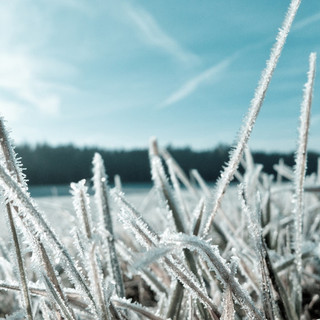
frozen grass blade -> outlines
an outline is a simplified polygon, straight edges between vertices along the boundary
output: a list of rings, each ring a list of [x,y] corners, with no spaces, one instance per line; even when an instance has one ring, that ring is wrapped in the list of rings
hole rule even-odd
[[[180,180],[185,186],[189,191],[189,192],[195,196],[197,196],[197,193],[195,189],[190,182],[187,176],[184,172],[182,168],[180,166],[166,149],[162,149],[161,152],[161,156],[165,159],[166,163],[169,159],[171,161],[173,169],[176,174]]]
[[[17,210],[17,208],[14,208],[10,203],[6,203],[6,211],[10,228],[12,239],[14,245],[17,265],[19,273],[20,282],[22,290],[22,298],[23,304],[25,308],[26,314],[28,320],[33,320],[32,312],[31,301],[28,287],[27,278],[22,255],[21,247],[13,216],[13,210]],[[5,163],[4,164],[8,170],[23,187],[26,187],[25,178],[22,172],[21,168],[21,164],[17,161],[15,153],[13,149],[2,118],[0,118],[0,141],[1,149]]]
[[[107,178],[104,165],[103,160],[100,154],[95,153],[93,160],[93,179],[95,194],[95,199],[98,210],[100,221],[104,226],[106,230],[108,230],[111,235],[113,235],[113,227],[108,196],[107,183]]]
[[[199,239],[198,237],[179,234],[166,241],[166,243],[174,245],[178,245],[181,247],[185,247],[191,250],[197,250],[209,265],[215,270],[217,274],[224,283],[229,285],[232,291],[235,298],[257,319],[262,320],[263,318],[260,311],[256,308],[253,302],[250,297],[246,294],[239,284],[237,280],[233,277],[229,268],[227,267],[225,262],[220,255],[217,249],[216,249],[203,240]]]
[[[33,249],[33,253],[34,253],[38,261],[36,261],[36,265],[39,266],[36,270],[40,276],[40,279],[44,273],[51,282],[60,298],[58,299],[63,301],[65,305],[70,304],[62,288],[61,284],[56,273],[52,264],[53,259],[50,258],[39,237],[34,236],[28,229],[27,225],[26,225],[23,220],[21,221],[25,229],[26,234],[32,245]],[[70,312],[74,319],[76,318],[74,312],[70,307]]]
[[[223,312],[221,318],[221,320],[234,320],[234,306],[232,298],[232,292],[230,288],[228,287],[229,288],[225,289],[224,300]]]
[[[178,279],[189,291],[195,299],[199,299],[207,307],[209,312],[213,319],[219,319],[219,312],[216,306],[205,291],[201,286],[194,275],[182,264],[180,260],[173,256],[169,257],[163,257],[163,263],[166,268],[172,274],[174,278]]]
[[[53,313],[53,312],[47,305],[44,299],[42,298],[39,303],[40,305],[39,307],[41,311],[43,318],[43,320],[52,320],[56,318]]]
[[[142,316],[146,317],[147,319],[154,320],[163,320],[166,319],[162,317],[157,315],[152,311],[150,311],[145,307],[137,303],[133,303],[130,301],[123,298],[115,298],[115,296],[112,300],[114,303],[116,307],[134,311],[134,312],[139,314]]]
[[[109,271],[116,284],[116,290],[117,294],[121,297],[125,296],[123,281],[120,267],[115,247],[115,236],[113,231],[113,227],[111,214],[110,209],[109,198],[107,186],[107,176],[105,172],[104,164],[102,158],[100,154],[96,153],[93,160],[93,167],[94,177],[93,177],[95,193],[95,199],[100,216],[101,221],[104,225],[105,229],[109,232],[110,236],[107,237],[107,241],[109,258],[109,262],[110,266]]]
[[[298,320],[298,318],[288,292],[284,286],[279,276],[277,271],[274,267],[269,254],[269,251],[266,250],[266,256],[267,268],[268,268],[272,283],[275,290],[278,293],[279,297],[278,304],[281,315],[285,320]]]
[[[92,225],[91,219],[90,204],[89,200],[88,189],[85,185],[86,180],[82,180],[77,183],[71,183],[70,187],[71,186],[73,198],[73,205],[75,209],[78,218],[80,222],[82,231],[86,235],[87,239],[91,239],[92,237],[92,229],[91,225]]]
[[[156,249],[156,258],[160,257],[157,250],[160,244],[160,238],[158,234],[152,230],[137,211],[125,200],[121,194],[114,192],[112,194],[119,205],[123,209],[121,214],[128,213],[122,218],[123,222],[127,224],[135,234],[139,242],[141,242],[148,250],[152,249]],[[163,263],[166,268],[175,278],[179,279],[186,288],[188,288],[194,297],[200,299],[204,305],[208,306],[213,315],[219,314],[218,310],[199,283],[193,273],[184,267],[182,262],[175,257],[168,258],[164,256]],[[147,264],[154,257],[152,251],[147,257]],[[218,319],[217,315],[212,318]],[[164,247],[164,254],[167,250]]]
[[[59,293],[54,286],[48,277],[44,274],[43,273],[43,278],[49,294],[52,298],[53,302],[56,303],[59,308],[60,311],[63,316],[64,317],[69,320],[76,320],[76,319],[73,315],[72,310],[70,310],[69,306],[65,303],[64,299],[61,297]]]
[[[152,139],[150,145],[150,151],[149,151],[151,167],[152,177],[154,183],[172,215],[176,228],[178,232],[186,233],[186,227],[184,222],[188,219],[183,217],[187,216],[186,205],[182,198],[180,187],[176,176],[176,172],[180,172],[183,170],[174,170],[177,166],[172,158],[168,156],[166,161],[174,188],[176,196],[173,194],[160,159],[159,154],[158,147],[156,139]],[[184,255],[189,268],[200,282],[195,260],[188,250],[184,250]],[[172,296],[173,301],[182,301],[183,295],[183,287],[178,284],[175,294],[180,296]],[[180,202],[180,206],[176,203],[176,199]],[[184,210],[184,215],[181,211]]]
[[[103,287],[103,278],[102,271],[99,265],[96,252],[96,248],[94,244],[90,251],[90,257],[89,257],[91,265],[91,274],[90,278],[92,282],[92,287],[94,288],[95,296],[97,299],[99,307],[100,314],[99,317],[101,320],[107,320],[109,312],[105,303],[106,299],[105,298]]]
[[[14,210],[18,212],[19,210],[27,212],[19,213],[19,216],[23,223],[30,226],[30,220],[27,224],[24,217],[28,212],[32,217],[33,227],[28,231],[36,233],[42,231],[52,240],[58,250],[67,260],[67,266],[71,268],[71,273],[75,275],[76,282],[84,289],[94,306],[94,302],[92,296],[82,278],[75,267],[71,258],[61,243],[45,221],[40,213],[35,206],[26,190],[27,190],[27,186],[24,175],[21,170],[21,164],[16,160],[16,156],[12,148],[3,123],[2,118],[0,121],[0,133],[3,135],[1,141],[1,146],[5,159],[5,163],[10,174],[8,174],[7,170],[0,165],[0,170],[3,175],[1,182],[9,200],[13,205]]]
[[[21,168],[22,166],[20,162],[17,158],[16,154],[12,146],[12,144],[4,124],[4,121],[2,117],[0,117],[0,141],[1,149],[5,163],[5,165],[8,170],[15,178],[17,182],[21,184],[22,187],[27,188],[27,184],[25,180],[25,176]]]
[[[120,192],[122,191],[122,184],[120,176],[117,174],[114,176],[114,184],[116,189]]]
[[[40,260],[43,265],[44,271],[45,269],[47,279],[50,280],[51,283],[54,287],[56,292],[59,296],[60,300],[67,306],[69,305],[69,302],[65,295],[58,279],[55,272],[47,253],[43,246],[41,242],[39,242],[38,245],[39,246],[39,250]],[[76,318],[74,313],[72,309],[70,307],[69,311],[71,315],[74,319]]]
[[[115,201],[121,209],[120,218],[124,224],[128,226],[133,232],[135,234],[138,241],[141,245],[148,249],[152,248],[154,245],[155,247],[159,244],[160,238],[159,236],[143,218],[139,212],[126,200],[122,194],[115,190],[111,192]]]
[[[11,233],[15,251],[16,258],[20,281],[22,297],[23,305],[25,309],[27,317],[28,320],[33,320],[31,302],[28,285],[27,277],[24,264],[20,245],[13,216],[12,208],[10,204],[7,204],[6,207],[8,218]]]
[[[277,307],[274,302],[275,298],[272,292],[272,282],[269,276],[266,260],[266,253],[263,244],[264,239],[262,234],[261,221],[260,196],[257,202],[256,208],[252,209],[250,208],[245,199],[243,185],[239,192],[241,198],[242,208],[247,217],[249,233],[252,238],[255,248],[256,253],[258,260],[259,272],[261,276],[261,287],[262,301],[265,315],[267,320],[274,320],[277,313],[278,315]]]
[[[40,274],[44,272],[45,272],[48,278],[52,283],[58,292],[60,296],[64,299],[65,303],[67,303],[66,299],[64,296],[63,291],[57,278],[54,268],[48,255],[40,239],[35,237],[29,231],[28,235],[31,240],[29,241],[33,244],[33,248],[35,248],[34,253],[36,255],[38,262],[37,260],[37,265],[40,266],[37,270]],[[29,230],[26,228],[27,232]]]
[[[75,307],[82,311],[87,309],[88,308],[88,304],[82,301],[83,300],[79,292],[71,289],[67,289],[66,294],[69,304],[71,304]],[[29,285],[30,294],[37,297],[48,297],[48,293],[45,287],[36,287],[35,285],[31,285],[30,287]],[[5,291],[21,291],[19,285],[0,281],[0,290]]]
[[[19,208],[19,216],[22,220],[26,219],[26,223],[32,232],[40,234],[40,233],[48,239],[56,252],[64,258],[65,266],[70,272],[71,279],[78,287],[82,289],[85,294],[89,299],[96,310],[95,302],[91,293],[82,276],[75,266],[73,260],[64,246],[49,226],[37,208],[27,192],[16,182],[2,165],[0,165],[0,186],[4,189],[6,196],[15,206]]]
[[[177,231],[185,233],[185,227],[183,223],[182,213],[177,205],[167,178],[159,156],[157,143],[156,139],[152,139],[150,143],[149,155],[150,159],[151,169],[152,175],[152,179],[158,191],[160,196],[170,212],[171,212]]]
[[[167,297],[168,295],[165,281],[159,279],[152,271],[145,268],[140,268],[139,270],[135,269],[134,265],[134,254],[137,252],[134,252],[127,247],[123,242],[119,241],[117,243],[117,247],[118,251],[122,258],[122,261],[128,263],[128,268],[133,272],[138,272],[140,275],[149,286],[155,293],[158,297],[166,296]]]
[[[223,303],[223,312],[221,316],[221,320],[234,320],[235,316],[235,312],[233,300],[232,295],[232,291],[229,285],[227,285],[225,289]],[[233,257],[232,262],[231,260],[230,270],[232,274],[232,276],[235,276],[237,270],[238,260],[237,258]]]
[[[298,149],[296,155],[296,160],[294,180],[295,191],[294,200],[295,228],[295,248],[294,248],[296,257],[295,261],[297,277],[297,287],[293,289],[296,296],[296,306],[298,317],[300,317],[301,311],[302,300],[301,277],[302,267],[301,248],[303,239],[302,238],[302,228],[303,206],[304,184],[306,171],[307,153],[308,134],[310,123],[310,115],[311,109],[313,88],[315,76],[316,62],[316,54],[311,52],[309,59],[309,66],[308,79],[304,89],[304,96],[301,109]]]
[[[197,169],[192,169],[191,172],[192,177],[196,180],[202,190],[207,197],[210,197],[211,195],[210,189],[209,188],[204,180],[200,174]]]
[[[282,26],[277,36],[277,40],[271,51],[270,57],[266,64],[266,66],[262,73],[261,78],[255,93],[254,97],[251,102],[251,106],[247,115],[246,120],[240,131],[238,142],[231,152],[229,161],[227,165],[224,169],[216,186],[214,203],[212,211],[206,219],[201,234],[207,235],[211,226],[213,220],[220,206],[222,199],[227,187],[232,179],[242,157],[243,152],[246,146],[255,122],[262,105],[270,82],[283,48],[293,21],[302,0],[292,0]]]
[[[202,219],[205,211],[205,201],[202,197],[194,211],[194,219],[191,231],[192,234],[197,236],[199,232],[201,224]]]
[[[189,214],[187,206],[186,201],[185,202],[182,195],[182,191],[179,184],[174,168],[173,164],[172,159],[168,159],[166,162],[167,166],[169,170],[170,178],[174,188],[176,198],[178,202],[183,215],[183,220],[188,220],[189,218]]]
[[[168,305],[168,309],[166,314],[166,318],[174,319],[178,319],[178,315],[180,314],[182,299],[183,301],[184,292],[184,288],[181,282],[177,281],[171,294]]]
[[[274,165],[273,167],[274,169],[277,173],[277,181],[279,185],[282,181],[282,177],[284,177],[289,180],[291,181],[294,179],[294,175],[292,170],[291,167],[290,167],[286,165],[285,164],[282,158],[279,161],[279,163]]]

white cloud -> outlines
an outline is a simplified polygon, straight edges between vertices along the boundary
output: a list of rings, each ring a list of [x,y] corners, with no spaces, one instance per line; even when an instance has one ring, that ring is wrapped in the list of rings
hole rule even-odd
[[[5,117],[3,118],[11,123],[15,122],[22,118],[24,111],[24,110],[23,106],[20,105],[4,99],[0,99],[0,116]]]
[[[182,48],[178,42],[167,34],[159,25],[153,16],[148,12],[144,9],[135,5],[134,6],[127,3],[124,7],[125,12],[133,23],[143,40],[150,45],[160,48],[177,59],[184,63],[193,63],[199,60],[198,59],[197,56],[183,48]]]
[[[71,75],[75,74],[77,71],[75,67],[58,59],[47,58],[43,53],[43,49],[48,45],[48,40],[52,31],[52,27],[49,23],[40,30],[34,27],[44,21],[38,21],[33,25],[34,20],[39,12],[39,7],[34,3],[26,1],[25,5],[13,0],[10,4],[6,1],[0,3],[0,19],[0,32],[0,93],[1,91],[0,100],[7,111],[2,112],[7,119],[18,119],[17,113],[29,110],[33,112],[36,110],[43,114],[50,115],[58,115],[60,110],[61,100],[61,90],[63,90],[63,84],[56,84]],[[68,91],[71,86],[66,86]],[[2,108],[0,105],[0,113]]]
[[[36,61],[27,54],[22,52],[17,54],[7,52],[0,54],[0,87],[5,93],[11,97],[11,101],[7,102],[13,104],[20,100],[20,104],[31,107],[36,108],[43,113],[51,115],[55,115],[59,113],[60,101],[59,95],[51,90],[51,83],[43,80],[44,75],[40,73],[44,70],[39,70],[39,66]]]
[[[182,85],[178,90],[174,92],[167,98],[161,103],[160,108],[168,107],[187,97],[197,90],[198,87],[204,83],[209,80],[216,79],[222,73],[226,71],[226,70],[234,59],[235,55],[226,59],[225,59],[219,63],[207,69]]]

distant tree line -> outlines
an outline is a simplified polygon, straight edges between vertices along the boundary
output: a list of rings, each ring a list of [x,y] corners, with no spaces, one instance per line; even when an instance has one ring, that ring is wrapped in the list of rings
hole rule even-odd
[[[110,178],[111,184],[115,174],[119,174],[123,182],[150,182],[151,180],[148,152],[146,149],[124,150],[109,150],[85,147],[81,148],[71,145],[54,147],[44,144],[33,147],[29,145],[22,145],[16,148],[16,151],[21,158],[30,185],[65,184],[78,181],[83,178],[90,179],[92,175],[92,159],[95,152],[99,152],[102,156],[105,162],[107,174]],[[182,148],[178,148],[168,147],[167,149],[187,174],[192,169],[196,168],[206,181],[216,181],[222,168],[228,159],[229,151],[229,147],[224,145],[220,145],[211,150],[195,151],[188,147]],[[275,174],[273,167],[282,157],[287,165],[294,165],[294,153],[275,153],[253,152],[254,161],[263,165],[265,173]],[[319,154],[311,151],[308,155],[308,173],[317,171],[317,161]]]

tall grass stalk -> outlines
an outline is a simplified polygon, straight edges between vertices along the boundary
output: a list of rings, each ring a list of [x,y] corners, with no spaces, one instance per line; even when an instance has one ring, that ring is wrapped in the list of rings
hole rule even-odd
[[[16,260],[20,279],[22,298],[23,303],[25,308],[26,314],[28,320],[33,320],[32,310],[27,277],[25,269],[21,247],[14,220],[13,215],[13,210],[17,211],[17,208],[12,206],[12,203],[6,203],[6,210],[8,221],[16,256]],[[0,141],[1,149],[5,162],[4,164],[16,179],[18,183],[23,184],[25,187],[24,181],[24,177],[20,168],[19,162],[16,160],[16,156],[10,142],[9,137],[6,131],[4,123],[2,118],[0,118]]]
[[[115,282],[117,294],[121,297],[125,296],[123,283],[121,271],[115,246],[115,237],[113,229],[113,225],[110,208],[109,199],[108,189],[107,184],[107,176],[105,172],[104,164],[100,154],[96,153],[93,160],[93,165],[94,177],[93,177],[95,193],[95,198],[98,209],[101,219],[105,229],[109,234],[107,237],[107,247],[109,258],[109,272]]]
[[[243,152],[247,145],[251,132],[262,105],[273,74],[276,67],[284,45],[292,24],[301,2],[301,0],[292,0],[285,18],[277,36],[277,40],[271,51],[270,57],[266,64],[266,66],[262,73],[261,78],[255,93],[254,97],[251,102],[251,106],[246,117],[240,132],[237,145],[232,150],[230,154],[230,159],[227,165],[224,169],[216,186],[213,207],[212,211],[205,220],[201,234],[207,235],[211,226],[213,220],[220,206],[223,196],[239,165]]]
[[[7,203],[6,207],[8,218],[11,233],[15,251],[18,270],[20,279],[22,299],[26,314],[28,320],[33,320],[31,303],[26,272],[25,269],[21,247],[16,228],[14,221],[12,209],[11,205]]]
[[[301,283],[302,261],[302,254],[301,250],[303,230],[303,226],[302,224],[304,207],[303,204],[304,188],[307,160],[307,152],[308,134],[310,123],[310,114],[311,110],[313,89],[315,77],[316,63],[316,54],[311,52],[309,59],[309,66],[308,79],[304,89],[304,98],[301,107],[301,111],[299,133],[298,149],[296,153],[296,160],[294,180],[295,193],[294,194],[294,209],[293,209],[295,216],[295,237],[294,241],[295,253],[295,262],[297,277],[297,287],[293,289],[297,298],[296,303],[297,313],[300,318],[301,311],[302,299]]]
[[[15,207],[19,208],[19,216],[21,219],[26,221],[26,225],[36,234],[43,233],[43,235],[50,243],[53,247],[64,259],[66,268],[69,270],[71,279],[85,294],[90,301],[95,310],[97,310],[95,301],[87,285],[84,280],[83,276],[76,267],[72,258],[67,250],[50,227],[37,208],[27,192],[13,179],[8,171],[0,165],[0,185],[3,189],[8,200],[12,202]]]

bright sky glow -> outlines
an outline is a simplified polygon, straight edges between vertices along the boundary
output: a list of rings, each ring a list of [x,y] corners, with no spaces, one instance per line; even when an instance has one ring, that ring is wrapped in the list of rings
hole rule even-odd
[[[7,119],[16,143],[38,143],[47,142],[53,145],[71,143],[81,146],[91,145],[109,148],[147,147],[150,136],[157,136],[161,145],[190,146],[196,149],[212,148],[219,143],[233,143],[254,93],[258,81],[288,7],[289,0],[278,1],[262,0],[199,1],[107,0],[42,0],[36,1],[0,0],[0,113]],[[300,106],[303,93],[303,86],[307,78],[309,52],[320,54],[320,0],[303,0],[273,79],[250,141],[251,148],[255,150],[268,150],[293,151],[296,145]],[[309,144],[311,149],[320,151],[320,80],[316,77]]]

